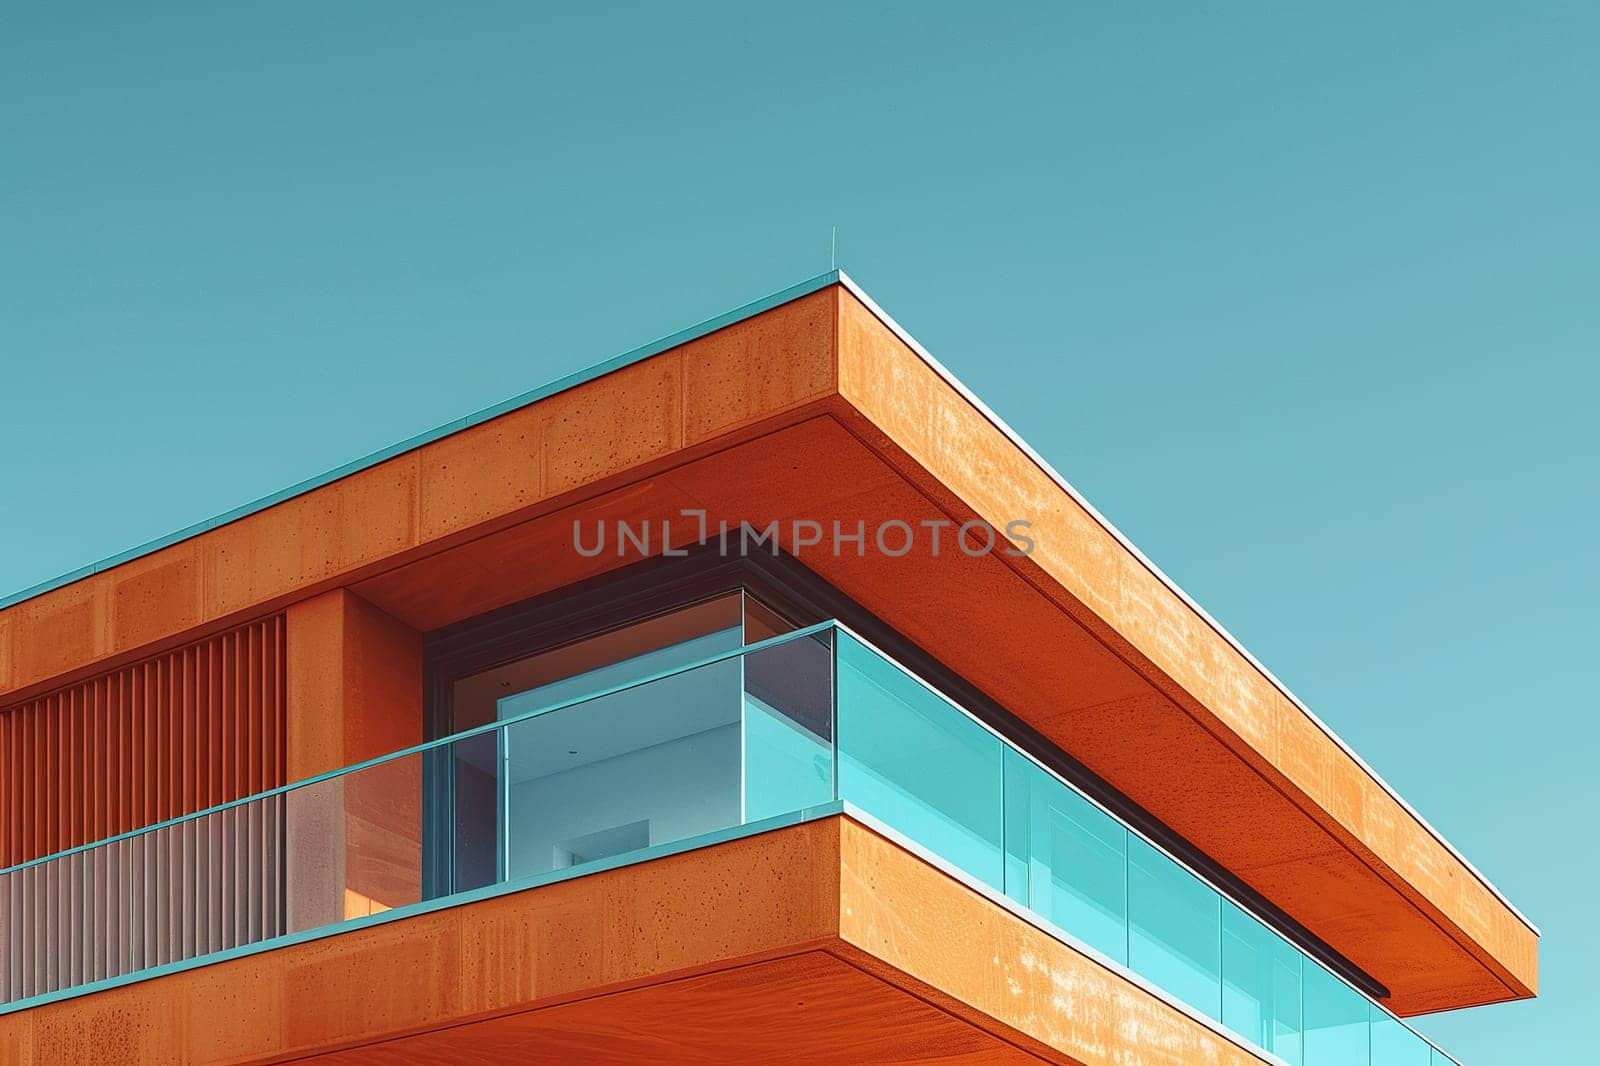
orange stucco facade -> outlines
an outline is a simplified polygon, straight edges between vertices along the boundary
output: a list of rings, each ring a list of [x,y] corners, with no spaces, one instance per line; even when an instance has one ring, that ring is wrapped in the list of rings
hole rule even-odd
[[[656,1062],[914,1061],[936,1058],[975,1063],[1046,1062],[1087,1066],[1243,1066],[1263,1061],[1222,1033],[1173,1007],[848,819],[836,817],[200,968],[0,1018],[0,1057],[19,1066],[77,1062],[266,1063],[287,1059],[335,1063],[652,1061]]]
[[[671,521],[681,545],[696,532],[681,511],[704,511],[710,523],[937,521],[1031,521],[1032,554],[838,554],[786,544],[807,566],[1206,853],[1393,992],[1390,1008],[1408,1014],[1528,996],[1537,990],[1537,934],[1496,893],[1304,710],[847,286],[831,285],[191,537],[0,610],[0,724],[11,709],[264,618],[281,618],[285,775],[294,781],[421,741],[422,641],[429,631],[623,566],[633,558],[571,551],[573,521]],[[175,1061],[266,1061],[291,1052],[353,1062],[391,1061],[402,1044],[428,1062],[430,1025],[531,1040],[554,1025],[604,1033],[603,1001],[697,1016],[731,974],[785,1002],[797,974],[820,974],[847,1026],[855,1002],[910,1013],[982,1062],[1029,1057],[1100,1063],[1115,1033],[1076,1030],[1047,1000],[1062,979],[1113,1016],[1171,1030],[1171,1054],[1114,1062],[1253,1062],[1207,1026],[1142,1003],[1139,988],[1068,959],[1018,978],[1025,994],[1001,990],[995,971],[953,962],[991,936],[1016,959],[1071,950],[1032,943],[1037,930],[910,859],[879,854],[884,842],[847,822],[788,831],[667,861],[683,878],[651,884],[660,862],[427,915],[0,1018],[0,1045],[19,1062],[59,1061],[57,1048],[89,1049],[105,1011],[133,1020],[117,1039],[159,1040]],[[383,836],[397,850],[394,867],[347,872],[344,897],[314,906],[370,914],[417,891],[400,876],[414,841],[389,839],[382,805],[416,803],[416,782],[400,779],[379,802],[348,796],[344,832]],[[669,900],[673,891],[727,892],[728,853],[796,864],[800,897],[745,900],[713,929]],[[913,899],[973,912],[961,945],[938,941],[955,934]],[[643,959],[635,942],[651,891],[660,947]],[[622,894],[615,915],[581,898],[604,880]],[[606,946],[557,959],[553,937]],[[923,896],[871,889],[892,871]],[[516,961],[535,962],[533,985],[511,979]],[[172,1035],[151,1020],[172,1011],[187,1021]]]

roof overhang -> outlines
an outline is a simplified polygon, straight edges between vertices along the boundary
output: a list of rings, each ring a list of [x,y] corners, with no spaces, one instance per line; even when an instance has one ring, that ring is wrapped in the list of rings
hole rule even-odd
[[[413,627],[424,631],[636,561],[638,555],[584,557],[573,546],[574,521],[671,522],[678,543],[698,532],[682,511],[704,511],[709,524],[777,521],[787,550],[1070,754],[1390,989],[1392,1010],[1409,1014],[1528,996],[1536,991],[1538,931],[1333,734],[843,276],[830,275],[410,443],[0,610],[0,702],[8,702],[336,586],[347,586]],[[1030,521],[1031,555],[914,552],[899,558],[793,544],[795,520],[874,530],[887,521],[960,523]]]

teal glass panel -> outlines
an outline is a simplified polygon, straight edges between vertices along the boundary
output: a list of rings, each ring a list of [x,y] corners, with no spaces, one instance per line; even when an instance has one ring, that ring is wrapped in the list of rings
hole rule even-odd
[[[1119,963],[1127,963],[1128,832],[1118,821],[1009,746],[1005,753],[1006,804],[1005,815],[1006,891],[1011,897],[1051,923]]]
[[[1431,1066],[1434,1060],[1431,1047],[1419,1036],[1394,1017],[1374,1005],[1369,1005],[1371,1066]]]
[[[1370,1066],[1369,1002],[1353,989],[1311,960],[1306,960],[1303,968],[1304,1066]]]
[[[497,883],[503,876],[500,845],[503,833],[501,731],[495,730],[477,734],[443,745],[442,750],[448,753],[452,784],[450,839],[452,849],[450,891],[461,892]]]
[[[519,878],[569,867],[738,825],[741,821],[742,669],[738,657],[690,669],[504,726],[506,810],[504,844],[506,877]]]
[[[1003,889],[1001,742],[930,689],[846,633],[837,636],[837,700],[840,796],[965,872],[998,889]]]
[[[271,861],[258,873],[255,859],[249,860],[250,875],[237,883],[237,888],[282,894],[287,931],[295,932],[336,924],[347,919],[415,904],[422,899],[423,755],[415,753],[377,762],[202,817],[223,821],[223,841],[244,842],[237,832],[253,835],[255,827],[237,823],[230,832],[226,820],[262,804],[280,803],[284,809],[281,877],[270,876]],[[226,947],[263,939],[253,935],[234,938]],[[169,886],[183,900],[192,898],[186,886]],[[232,901],[236,914],[241,897],[231,901],[222,898],[224,917]],[[493,843],[490,839],[489,879],[493,883]],[[469,740],[451,746],[468,748]],[[493,811],[488,820],[492,835]]]
[[[831,801],[834,793],[832,679],[832,634],[826,631],[814,637],[798,638],[743,655],[744,667],[744,821],[751,822]]]
[[[1302,1060],[1301,1033],[1301,953],[1264,925],[1225,899],[1222,903],[1222,973],[1223,979],[1222,1024],[1252,1043],[1279,1056],[1291,1066],[1299,1066]]]
[[[1221,1021],[1221,896],[1142,839],[1129,834],[1129,967],[1162,989],[1214,1019]]]

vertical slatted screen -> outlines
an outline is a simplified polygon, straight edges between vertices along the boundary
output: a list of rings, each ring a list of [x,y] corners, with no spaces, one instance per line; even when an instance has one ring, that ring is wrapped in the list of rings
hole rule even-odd
[[[222,804],[283,784],[286,775],[285,632],[280,614],[0,711],[0,869]],[[70,856],[60,857],[0,876],[0,1003],[278,935],[282,930],[283,799],[275,796]]]

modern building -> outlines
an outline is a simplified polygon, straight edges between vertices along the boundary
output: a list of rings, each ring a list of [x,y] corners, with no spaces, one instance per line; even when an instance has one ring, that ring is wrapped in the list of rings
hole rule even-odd
[[[1452,1062],[1400,1019],[1536,994],[1538,931],[1348,747],[844,276],[833,272],[135,551],[90,566],[0,603],[0,1059],[7,1063],[1003,1062],[1417,1066]]]

